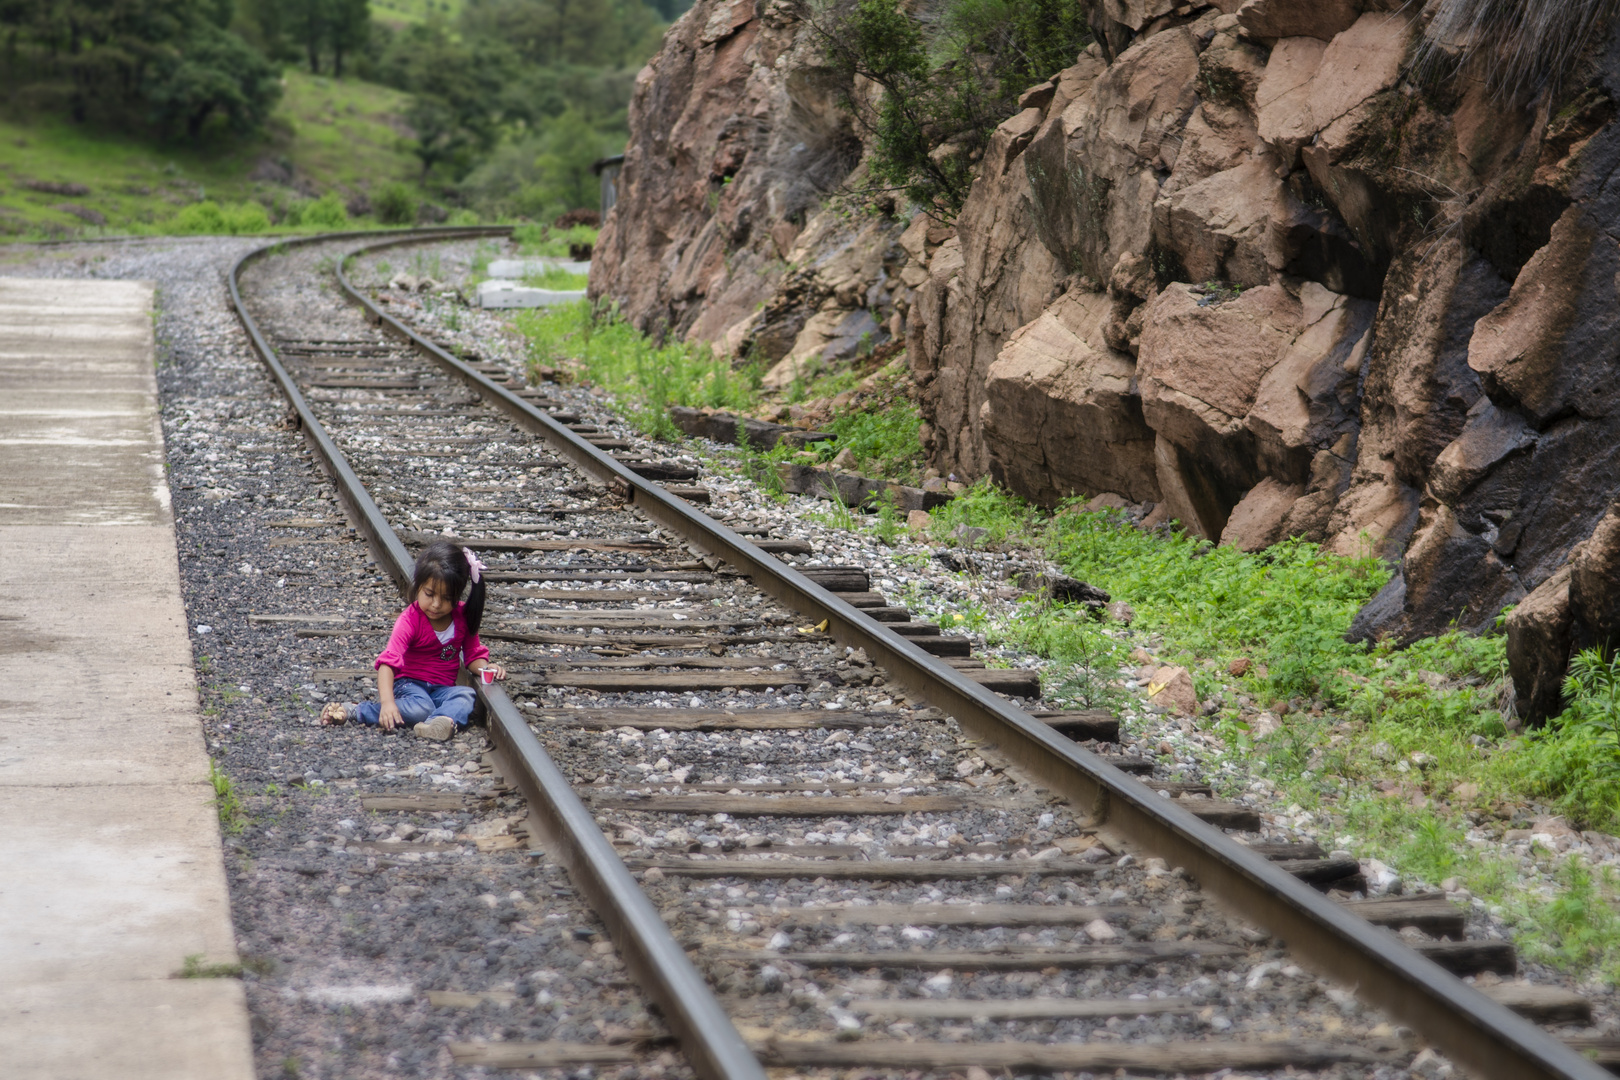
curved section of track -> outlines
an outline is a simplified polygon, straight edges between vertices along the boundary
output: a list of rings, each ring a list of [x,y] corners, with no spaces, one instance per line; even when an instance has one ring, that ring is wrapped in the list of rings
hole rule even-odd
[[[1396,938],[1320,894],[1296,876],[1072,741],[900,633],[604,452],[517,390],[445,351],[381,309],[347,279],[344,258],[337,263],[337,281],[373,325],[414,349],[448,379],[465,388],[585,476],[622,497],[626,509],[683,541],[712,573],[723,565],[782,606],[825,628],[837,648],[858,649],[910,695],[935,705],[1028,778],[1066,801],[1081,825],[1111,845],[1162,858],[1185,872],[1232,910],[1286,942],[1291,956],[1346,984],[1478,1077],[1594,1080],[1608,1074],[1521,1017],[1490,1000]],[[493,737],[504,756],[506,769],[543,820],[547,841],[592,899],[647,994],[659,1005],[695,1070],[704,1077],[761,1077],[760,1064],[580,797],[503,688],[479,686]],[[271,369],[380,565],[402,589],[410,576],[410,552],[242,301],[242,269],[289,245],[283,243],[245,255],[230,274],[231,297],[255,346]],[[492,234],[486,230],[440,230],[392,236],[363,250]],[[1254,1054],[1222,1057],[1237,1044],[1203,1043],[1209,1067],[1267,1068]],[[1154,1068],[1152,1059],[1119,1053],[1097,1057],[1095,1067]],[[1015,870],[1017,863],[957,864],[978,877]],[[834,964],[840,957],[826,950],[795,954],[802,965]],[[1008,1059],[1012,1067],[1040,1066],[1046,1059],[1032,1050]],[[1311,1064],[1310,1055],[1297,1047],[1270,1064]],[[813,1052],[792,1062],[807,1066],[839,1064],[836,1053],[818,1061]],[[830,861],[800,872],[839,876],[844,872]],[[295,243],[342,245],[353,236],[313,238]],[[881,1066],[882,1046],[867,1045],[863,1060]],[[984,916],[1017,926],[1021,916],[1004,910]],[[1051,1053],[1051,1067],[1085,1067]],[[660,875],[702,871],[659,865]],[[1324,1050],[1317,1064],[1349,1059]],[[733,877],[749,872],[728,862]],[[1202,956],[1221,951],[1206,944]]]

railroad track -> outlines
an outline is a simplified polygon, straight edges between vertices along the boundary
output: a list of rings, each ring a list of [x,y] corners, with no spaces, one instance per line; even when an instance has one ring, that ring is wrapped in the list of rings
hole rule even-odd
[[[1531,1022],[1580,1022],[1583,1002],[1557,993],[1485,996],[1457,976],[1514,970],[1509,943],[1465,940],[1460,913],[1441,896],[1341,903],[1360,867],[1309,846],[1243,843],[1259,819],[1198,785],[1154,782],[1151,763],[1118,752],[1116,722],[1104,714],[1024,711],[1017,702],[1040,694],[1030,673],[989,670],[956,638],[875,593],[863,567],[805,566],[806,545],[731,529],[698,509],[708,496],[693,468],[640,453],[596,417],[495,363],[460,359],[410,330],[346,279],[352,236],[287,243],[246,255],[230,275],[235,307],[383,574],[404,590],[416,545],[449,531],[487,557],[492,588],[484,635],[514,672],[507,686],[477,686],[501,777],[527,800],[533,838],[566,867],[667,1027],[618,1046],[497,1042],[452,1046],[459,1063],[515,1068],[634,1061],[667,1035],[700,1077],[761,1077],[765,1066],[941,1071],[971,1067],[1026,1072],[1336,1070],[1410,1065],[1418,1038],[1475,1076],[1588,1078],[1608,1075],[1582,1051],[1617,1059],[1608,1044],[1567,1045]],[[300,631],[333,683],[361,680],[388,626],[356,620]],[[256,298],[256,284],[284,274],[333,274],[353,305],[312,322],[306,306]],[[489,230],[433,231],[374,241],[364,251],[490,234]],[[1388,1017],[1362,1015],[1344,986]]]

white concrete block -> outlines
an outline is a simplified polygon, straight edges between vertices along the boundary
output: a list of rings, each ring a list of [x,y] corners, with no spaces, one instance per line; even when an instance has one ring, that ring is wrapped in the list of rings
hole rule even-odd
[[[512,308],[534,308],[555,306],[569,303],[585,298],[586,290],[551,290],[518,285],[508,281],[490,279],[479,284],[477,292],[479,307],[487,309]]]

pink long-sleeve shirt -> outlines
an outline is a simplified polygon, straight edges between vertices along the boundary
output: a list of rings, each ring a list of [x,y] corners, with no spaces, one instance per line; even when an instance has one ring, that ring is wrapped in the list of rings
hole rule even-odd
[[[468,635],[463,602],[457,602],[452,617],[452,637],[442,645],[430,621],[417,604],[411,603],[400,613],[387,645],[377,658],[373,669],[386,665],[397,675],[443,686],[455,686],[461,665],[488,658],[489,653],[476,634]]]

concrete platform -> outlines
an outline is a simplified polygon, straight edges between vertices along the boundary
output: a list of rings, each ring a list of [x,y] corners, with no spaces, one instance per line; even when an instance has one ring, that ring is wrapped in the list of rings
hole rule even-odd
[[[127,282],[0,279],[0,566],[0,678],[9,691],[0,708],[0,881],[0,1074],[33,1080],[182,1078],[252,1080],[252,1053],[244,991],[237,979],[175,979],[190,956],[215,965],[236,962],[221,848],[182,602],[157,406],[150,285]]]

